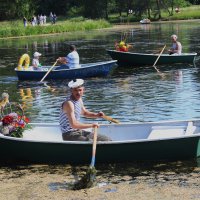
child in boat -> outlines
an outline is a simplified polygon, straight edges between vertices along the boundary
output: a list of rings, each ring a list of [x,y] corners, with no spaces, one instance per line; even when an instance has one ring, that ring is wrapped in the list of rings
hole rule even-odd
[[[41,64],[39,62],[39,58],[42,54],[38,52],[35,52],[33,55],[34,57],[32,61],[32,65],[34,70],[41,70]]]
[[[0,100],[0,110],[2,111],[4,107],[8,104],[9,104],[9,94],[4,92],[3,94],[2,92],[2,96]]]
[[[119,42],[121,43],[115,43],[115,47],[117,51],[128,52],[128,51],[131,46],[132,45],[128,45],[123,41]]]

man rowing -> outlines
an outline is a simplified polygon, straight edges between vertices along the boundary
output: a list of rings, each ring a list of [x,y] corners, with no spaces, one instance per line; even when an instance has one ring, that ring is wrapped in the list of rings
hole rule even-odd
[[[84,80],[80,79],[76,79],[69,82],[68,85],[70,89],[70,96],[66,98],[66,100],[62,103],[60,111],[60,116],[59,120],[60,126],[62,132],[63,140],[78,141],[88,141],[93,139],[93,133],[90,131],[83,130],[86,129],[98,127],[99,127],[98,123],[83,123],[78,120],[80,120],[80,116],[82,115],[89,118],[101,118],[105,115],[103,114],[105,113],[101,112],[96,113],[88,111],[84,106],[82,99],[82,97],[84,93]],[[110,138],[104,135],[98,134],[97,139],[99,141],[107,141],[111,140]]]

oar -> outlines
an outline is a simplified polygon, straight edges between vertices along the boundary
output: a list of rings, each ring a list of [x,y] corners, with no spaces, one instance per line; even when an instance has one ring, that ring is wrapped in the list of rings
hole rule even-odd
[[[91,163],[86,173],[81,180],[76,183],[75,184],[73,188],[75,190],[83,189],[92,187],[95,183],[96,175],[95,162],[96,152],[97,136],[97,127],[95,127],[94,130],[93,142],[92,151],[92,156]]]
[[[101,117],[108,121],[115,122],[113,123],[119,124],[120,122],[120,121],[112,118],[108,116],[105,115]]]
[[[156,65],[160,57],[164,50],[166,46],[166,44],[161,51],[153,65],[154,69],[155,68],[158,73],[160,71],[156,68],[155,64]]]
[[[43,81],[46,77],[51,71],[58,61],[57,59],[56,61],[53,65],[47,72],[44,76],[40,81],[40,82],[44,82]]]

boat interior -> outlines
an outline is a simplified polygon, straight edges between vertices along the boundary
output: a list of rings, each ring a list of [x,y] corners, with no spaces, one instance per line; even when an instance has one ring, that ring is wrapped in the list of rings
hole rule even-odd
[[[108,136],[114,141],[122,142],[127,141],[153,140],[158,140],[174,138],[191,136],[200,135],[200,121],[185,121],[183,122],[177,122],[155,123],[128,124],[108,124],[100,125],[98,132],[99,134],[103,134]],[[33,128],[31,130],[27,130],[23,133],[23,137],[25,140],[44,141],[59,142],[63,141],[61,132],[58,124],[33,124]],[[91,131],[93,129],[86,129]]]

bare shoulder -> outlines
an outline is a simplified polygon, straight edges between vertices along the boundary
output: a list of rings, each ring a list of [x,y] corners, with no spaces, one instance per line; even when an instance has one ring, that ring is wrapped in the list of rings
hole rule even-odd
[[[181,45],[181,43],[179,42],[176,43],[179,45]]]
[[[74,107],[73,103],[70,101],[65,101],[63,104],[63,108],[64,110],[73,109]]]

